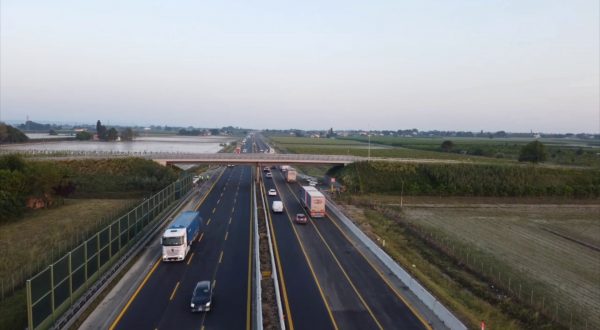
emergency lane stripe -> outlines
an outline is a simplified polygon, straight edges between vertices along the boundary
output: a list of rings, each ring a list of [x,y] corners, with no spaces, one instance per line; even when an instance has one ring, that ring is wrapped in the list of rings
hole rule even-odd
[[[171,302],[175,296],[175,295],[180,284],[180,282],[178,281],[175,286],[169,299]]]
[[[161,259],[160,257],[155,263],[154,265],[145,277],[141,284],[140,285],[136,290],[123,309],[108,329],[113,330],[121,319],[133,301],[139,293],[150,277],[156,269],[160,263]]]

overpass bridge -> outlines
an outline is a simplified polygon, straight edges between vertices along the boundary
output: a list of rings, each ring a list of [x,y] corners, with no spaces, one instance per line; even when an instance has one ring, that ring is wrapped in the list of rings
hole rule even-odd
[[[239,154],[231,153],[208,153],[204,154],[153,154],[155,155],[145,156],[163,165],[182,164],[224,164],[263,165],[290,165],[299,164],[316,165],[320,164],[345,165],[355,162],[369,160],[365,157],[334,155],[293,154],[278,154],[256,153]]]

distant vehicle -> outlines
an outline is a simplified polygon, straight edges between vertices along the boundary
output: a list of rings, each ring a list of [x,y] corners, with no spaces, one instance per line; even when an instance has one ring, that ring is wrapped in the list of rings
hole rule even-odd
[[[281,165],[280,168],[282,172],[285,172],[289,170],[290,168],[290,166],[288,165]]]
[[[161,239],[162,251],[162,261],[183,261],[190,250],[190,247],[195,239],[197,237],[202,219],[199,212],[195,211],[185,211],[176,217],[165,231]]]
[[[210,281],[201,281],[197,283],[193,292],[190,305],[192,312],[210,311],[211,307],[212,299],[212,289]]]
[[[269,172],[269,170],[270,172],[269,167],[265,166],[263,169],[263,172]]]
[[[266,175],[267,178],[272,178],[272,173],[271,172],[267,172]]]
[[[311,217],[325,217],[325,196],[313,186],[302,186],[303,191],[302,198],[302,202],[303,206],[307,209]]]
[[[280,213],[283,212],[283,205],[282,201],[273,201],[272,206],[272,211],[276,213]]]
[[[297,178],[297,172],[295,169],[291,168],[285,172],[285,178],[288,183],[296,182]]]
[[[274,189],[269,189],[268,194],[270,196],[276,196],[277,194],[276,190]]]
[[[276,169],[276,167],[277,166],[273,165],[269,168],[274,169]]]
[[[307,219],[306,215],[301,213],[297,213],[299,214],[296,214],[295,221],[296,223],[305,224],[306,224],[308,220]]]
[[[317,182],[313,180],[309,180],[308,182],[309,186],[315,187],[318,183]]]
[[[263,149],[259,149],[259,152],[263,153],[265,151]]]
[[[237,165],[233,164],[228,164],[227,167],[234,167]]]

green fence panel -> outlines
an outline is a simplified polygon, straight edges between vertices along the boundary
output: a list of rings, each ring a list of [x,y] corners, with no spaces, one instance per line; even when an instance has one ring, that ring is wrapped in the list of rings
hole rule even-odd
[[[85,267],[82,265],[81,267],[73,270],[72,276],[72,280],[73,292],[74,292],[80,289],[85,283],[86,279],[86,275],[85,271],[86,271]]]
[[[67,254],[62,258],[57,261],[57,262],[53,264],[53,268],[52,268],[54,273],[53,276],[54,286],[55,286],[69,277],[69,255]]]
[[[99,231],[97,234],[85,241],[55,263],[29,279],[27,287],[29,326],[33,328],[49,328],[56,317],[63,313],[74,300],[78,298],[91,283],[99,277],[98,272],[106,266],[123,251],[129,247],[129,243],[171,203],[182,196],[191,189],[191,178],[186,178],[170,185],[144,201],[134,209]]]
[[[51,270],[49,267],[44,270],[31,279],[31,291],[32,303],[36,304],[35,303],[49,292],[51,291]]]
[[[99,232],[98,234],[99,238],[99,242],[100,248],[102,248],[108,245],[110,240],[110,227],[107,227]]]
[[[57,284],[54,288],[54,304],[55,308],[56,308],[61,305],[66,301],[69,299],[70,293],[70,286],[68,278]]]
[[[108,245],[100,250],[99,258],[99,262],[100,268],[107,264],[110,258],[110,248]]]
[[[51,294],[48,292],[43,298],[38,301],[32,306],[33,324],[34,328],[38,327],[42,322],[52,315],[52,305]]]
[[[81,244],[81,245],[74,249],[71,253],[71,257],[72,269],[76,269],[84,265],[85,261],[85,248],[84,244]]]

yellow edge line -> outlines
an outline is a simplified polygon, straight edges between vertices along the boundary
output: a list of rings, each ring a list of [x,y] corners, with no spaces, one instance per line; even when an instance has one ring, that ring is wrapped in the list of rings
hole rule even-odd
[[[204,202],[205,200],[210,194],[216,185],[216,184],[221,178],[224,172],[223,170],[219,176],[213,183],[211,187],[202,199],[198,204],[195,210],[196,211],[199,209]]]
[[[383,328],[376,316],[375,316],[367,302],[364,299],[349,276],[336,256],[316,226],[313,222],[309,222],[315,229],[317,233],[335,261],[339,268],[342,272],[349,283],[369,313],[380,329],[384,329]]]
[[[179,280],[176,284],[176,286],[175,286],[169,299],[171,301],[172,301],[180,284]]]
[[[282,290],[284,301],[286,311],[285,316],[288,321],[288,325],[291,330],[294,329],[292,316],[291,309],[289,305],[289,301],[287,295],[287,291],[282,268],[278,248],[277,241],[274,229],[272,225],[272,221],[269,207],[267,202],[265,204],[267,208],[267,212],[268,224],[270,228],[274,250],[275,257],[277,261],[277,266],[280,277],[279,276],[279,281],[282,286]],[[263,198],[265,191],[263,187],[264,183],[261,182],[260,188]]]
[[[156,269],[160,263],[161,259],[160,257],[155,263],[140,285],[136,290],[123,309],[119,314],[115,320],[108,329],[113,330],[121,319],[133,301],[137,296],[150,277]]]
[[[354,246],[355,248],[373,269],[388,286],[396,295],[411,311],[422,323],[426,328],[431,330],[433,329],[420,313],[399,293],[389,281],[373,264],[364,254],[352,241],[343,231],[336,222],[329,218],[329,222],[330,220],[342,234],[350,244]]]
[[[150,277],[159,265],[161,258],[159,258],[155,263],[140,285],[133,294],[130,298],[125,306],[121,311],[117,317],[113,322],[109,328],[109,330],[113,330],[120,321],[133,301],[137,296]],[[213,184],[207,193],[202,199],[197,206],[196,210],[198,210],[217,183],[220,179],[223,174],[223,171],[217,179],[213,183]]]
[[[286,209],[285,212],[292,227],[292,229],[300,245],[302,252],[309,267],[309,269],[314,279],[317,286],[322,299],[335,329],[339,329],[332,312],[319,281],[314,269],[302,242],[298,234],[291,217]],[[274,180],[274,183],[278,189],[277,185]]]

